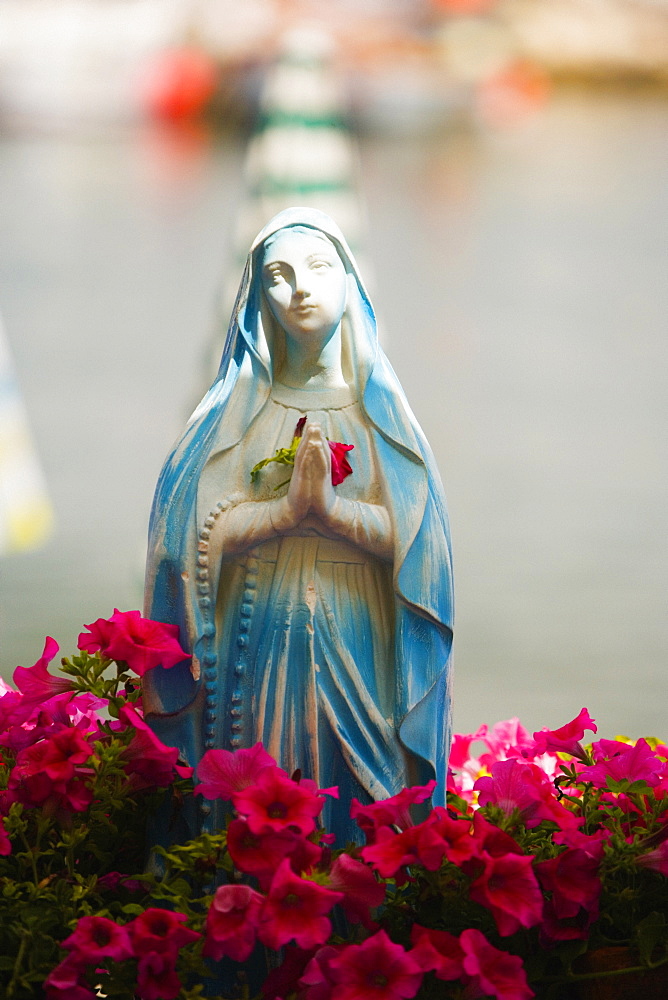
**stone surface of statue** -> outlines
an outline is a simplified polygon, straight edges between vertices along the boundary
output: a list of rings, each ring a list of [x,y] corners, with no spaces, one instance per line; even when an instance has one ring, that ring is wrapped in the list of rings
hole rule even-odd
[[[351,254],[333,220],[313,209],[290,209],[273,218],[251,247],[230,325],[219,373],[166,462],[156,489],[149,538],[145,614],[178,625],[192,660],[168,669],[156,668],[146,678],[145,717],[165,743],[179,747],[184,761],[195,766],[206,749],[248,747],[260,741],[289,773],[298,769],[323,787],[338,785],[342,804],[324,809],[323,822],[344,841],[361,836],[347,814],[351,799],[387,798],[407,784],[438,780],[434,802],[444,802],[450,719],[452,588],[448,524],[441,484],[429,449],[377,339],[375,315]],[[222,807],[199,799],[199,815],[186,817],[187,833],[222,824]],[[292,468],[273,461],[251,478],[252,467],[291,443],[299,420],[302,434]],[[353,472],[333,486],[331,441],[354,445],[347,453]]]

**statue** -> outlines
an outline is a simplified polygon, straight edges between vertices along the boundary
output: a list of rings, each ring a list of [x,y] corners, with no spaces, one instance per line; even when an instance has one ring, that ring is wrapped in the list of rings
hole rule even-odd
[[[164,743],[179,747],[184,761],[195,766],[207,748],[250,747],[260,740],[283,768],[315,779],[322,788],[338,784],[342,805],[326,805],[322,820],[342,844],[360,835],[347,813],[352,796],[364,802],[396,794],[404,785],[437,780],[434,803],[444,803],[450,729],[452,589],[448,523],[441,483],[429,448],[378,341],[375,316],[352,255],[336,225],[320,211],[294,208],[281,212],[262,230],[251,248],[231,320],[219,373],[164,465],[156,490],[149,534],[145,614],[180,626],[182,646],[192,652],[192,659],[169,669],[155,668],[145,677],[145,716]],[[217,828],[224,820],[220,805],[200,799],[188,833]],[[353,473],[332,485],[332,441],[354,446],[345,453]],[[285,464],[262,462],[301,434],[292,472]]]

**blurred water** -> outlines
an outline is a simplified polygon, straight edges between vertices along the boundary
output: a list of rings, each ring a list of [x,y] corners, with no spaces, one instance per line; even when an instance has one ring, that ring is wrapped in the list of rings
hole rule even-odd
[[[587,704],[605,736],[618,732],[667,734],[665,689],[668,477],[666,473],[666,262],[668,101],[665,97],[565,92],[534,122],[501,134],[453,131],[417,136],[366,135],[361,144],[361,180],[369,211],[368,257],[374,268],[374,299],[384,325],[385,345],[437,456],[446,485],[452,518],[458,606],[455,724],[461,731],[517,713],[529,728],[564,723]],[[140,606],[143,541],[152,491],[162,459],[201,388],[214,303],[229,250],[240,190],[241,142],[229,136],[211,144],[198,133],[180,137],[150,130],[109,136],[5,136],[0,139],[0,205],[4,234],[0,258],[0,302],[59,520],[54,538],[42,552],[9,558],[0,565],[0,663],[5,673],[36,660],[47,632],[69,653],[83,624],[119,608]]]

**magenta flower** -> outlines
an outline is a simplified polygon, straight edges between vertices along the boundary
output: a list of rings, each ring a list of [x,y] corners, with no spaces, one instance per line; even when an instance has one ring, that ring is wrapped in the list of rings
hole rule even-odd
[[[482,733],[480,738],[487,745],[489,753],[480,755],[480,763],[489,768],[495,762],[508,759],[521,757],[532,744],[527,732],[517,717],[496,723],[491,730]]]
[[[127,925],[130,935],[135,956],[145,956],[151,953],[166,954],[175,957],[180,948],[198,939],[202,935],[183,926],[187,919],[186,915],[158,908],[148,908]]]
[[[23,697],[18,691],[9,690],[0,697],[0,733],[3,734],[12,727],[20,726],[29,718],[33,711],[33,706],[24,706]]]
[[[356,798],[352,799],[350,815],[366,835],[368,844],[373,843],[376,831],[380,828],[396,826],[403,830],[414,825],[410,812],[410,806],[426,801],[431,795],[436,785],[436,781],[432,780],[424,786],[414,786],[402,789],[398,794],[387,799],[374,802],[363,806]]]
[[[464,768],[471,757],[471,745],[487,736],[488,728],[484,723],[475,733],[469,734],[456,734],[453,736],[452,745],[449,757],[449,763],[450,767],[458,770]]]
[[[132,948],[129,935],[126,927],[117,925],[114,921],[100,916],[91,915],[80,919],[73,933],[62,942],[62,947],[71,951],[73,959],[83,964],[99,964],[108,958],[118,963],[132,956]]]
[[[55,695],[73,691],[75,687],[74,681],[68,677],[56,678],[48,672],[48,665],[59,651],[59,647],[53,638],[47,637],[45,643],[43,654],[31,668],[25,668],[20,666],[15,669],[13,676],[14,683],[23,696],[23,706],[34,705],[40,705]]]
[[[615,782],[630,781],[628,782],[644,781],[653,788],[660,783],[664,768],[664,764],[645,739],[639,739],[634,746],[618,741],[599,740],[593,747],[595,764],[579,770],[579,779],[593,783],[598,788],[607,788],[609,778]]]
[[[488,821],[480,811],[476,811],[473,818],[473,836],[477,846],[475,857],[480,857],[483,851],[494,857],[500,857],[510,854],[522,855],[523,851],[514,839],[507,833]]]
[[[315,883],[300,878],[292,872],[289,859],[285,858],[276,871],[263,907],[258,935],[262,942],[272,948],[277,949],[293,940],[300,947],[305,949],[324,944],[331,932],[331,923],[325,915],[337,903],[343,899],[343,894],[325,888]]]
[[[316,953],[317,947],[303,949],[289,944],[283,950],[284,958],[281,965],[271,971],[264,983],[262,989],[263,997],[267,1000],[281,1000],[285,997],[291,996],[298,988],[299,981],[309,963]]]
[[[170,953],[152,951],[139,957],[137,969],[137,984],[138,996],[145,1000],[174,1000],[178,997],[182,985],[175,968],[175,956]]]
[[[169,668],[190,657],[179,644],[179,627],[143,618],[139,611],[121,612],[116,608],[110,619],[99,619],[86,627],[91,634],[81,633],[78,642],[78,648],[90,652],[100,651],[104,657],[127,663],[128,667],[141,676],[148,670],[159,665]]]
[[[177,748],[165,746],[130,704],[124,704],[119,711],[119,721],[135,731],[130,743],[120,752],[120,759],[124,761],[126,773],[133,776],[135,788],[144,788],[166,787],[174,780],[175,771],[182,777],[189,777],[194,769],[183,766],[177,767],[179,752]]]
[[[91,747],[76,729],[61,729],[48,738],[27,747],[17,755],[16,764],[9,777],[9,791],[17,800],[30,807],[41,807],[46,815],[52,816],[58,813],[83,812],[92,800],[92,792],[89,786],[89,780],[92,774],[91,769],[82,767],[93,755]]]
[[[503,936],[510,936],[522,927],[528,928],[540,923],[543,905],[543,897],[532,867],[533,857],[514,854],[497,857],[493,857],[484,853],[481,858],[485,868],[471,885],[469,891],[471,899],[485,906],[493,914],[499,933]]]
[[[347,459],[346,453],[353,449],[355,445],[350,445],[338,442],[328,441],[331,454],[331,477],[332,485],[336,486],[343,482],[348,475],[352,474],[353,471]]]
[[[575,917],[582,907],[598,916],[598,903],[602,886],[598,872],[603,855],[603,844],[599,839],[588,851],[581,848],[568,848],[556,857],[536,864],[535,870],[542,888],[552,894],[553,909],[558,919]]]
[[[479,805],[484,806],[491,804],[497,805],[509,815],[518,810],[525,825],[529,828],[537,826],[544,820],[552,821],[563,829],[577,827],[581,821],[575,814],[560,804],[555,798],[552,784],[537,765],[515,759],[496,762],[491,769],[491,777],[485,776],[478,779],[473,788],[479,792]]]
[[[588,760],[586,752],[581,743],[586,729],[597,733],[597,727],[586,708],[583,708],[577,717],[557,730],[544,729],[533,734],[534,742],[533,751],[535,755],[547,752],[556,753],[565,753],[575,757],[584,762]]]
[[[459,942],[464,954],[463,963],[465,973],[470,979],[471,986],[479,990],[478,996],[492,997],[498,1000],[530,1000],[534,995],[533,991],[528,987],[522,961],[518,956],[512,955],[495,948],[489,943],[481,932],[476,929],[467,929],[460,935]]]
[[[589,935],[591,926],[598,916],[598,909],[588,910],[581,907],[576,914],[570,917],[560,917],[556,914],[554,900],[546,900],[540,927],[539,940],[542,947],[551,949],[558,941],[585,940]]]
[[[296,849],[300,835],[289,829],[270,831],[260,834],[253,833],[245,820],[235,819],[229,823],[227,838],[227,847],[234,864],[240,871],[256,877],[262,889],[267,889],[280,862]]]
[[[338,956],[344,946],[325,945],[318,950],[306,967],[299,981],[299,985],[302,989],[299,994],[300,1000],[336,1000],[336,982],[331,965],[332,960]],[[271,994],[265,993],[265,997]]]
[[[446,844],[438,832],[434,823],[428,820],[421,824],[407,829],[397,835],[388,826],[378,829],[375,842],[362,849],[362,856],[365,861],[373,865],[383,878],[393,877],[404,866],[418,864],[431,871],[437,871],[446,853]]]
[[[245,961],[250,955],[255,945],[261,910],[264,900],[264,896],[245,885],[224,885],[217,889],[208,912],[206,922],[206,939],[203,952],[204,956],[219,961],[225,956],[240,962]]]
[[[72,955],[68,955],[64,960],[51,971],[44,982],[45,1000],[95,1000],[95,994],[85,980],[85,968]]]
[[[386,887],[377,881],[372,872],[365,864],[352,858],[349,854],[343,853],[336,858],[330,870],[330,888],[343,893],[342,907],[351,923],[362,923],[368,930],[375,926],[370,915],[370,909],[380,906],[385,899]]]
[[[231,800],[233,794],[249,787],[255,782],[261,770],[267,767],[276,767],[276,762],[264,749],[259,742],[249,749],[239,749],[233,752],[222,749],[211,749],[205,752],[197,767],[197,776],[201,783],[195,786],[194,793],[203,795],[207,799],[221,799],[225,801]]]
[[[12,851],[12,847],[11,840],[4,827],[4,821],[2,817],[0,817],[0,856],[9,856]]]
[[[78,638],[78,649],[93,653],[97,651],[101,651],[103,656],[106,656],[106,647],[111,640],[116,629],[112,615],[112,619],[106,619],[100,618],[85,627],[91,634],[81,633]],[[116,608],[114,614],[120,613]]]
[[[383,929],[357,946],[352,944],[345,947],[329,963],[337,984],[334,994],[337,1000],[403,1000],[414,997],[420,988],[424,974],[417,961],[399,945],[392,942]]]
[[[411,930],[411,941],[414,946],[410,954],[424,972],[433,971],[438,979],[446,981],[452,981],[460,978],[463,972],[463,951],[458,939],[448,932],[425,928],[416,923]]]
[[[53,782],[67,782],[76,775],[76,766],[87,762],[93,754],[90,745],[76,729],[63,729],[50,737],[21,751],[17,758],[17,768],[20,774],[27,776],[44,774]]]
[[[637,865],[651,869],[668,877],[668,840],[663,840],[658,847],[641,855],[637,856],[635,860]]]
[[[258,834],[272,830],[279,831],[292,827],[306,836],[315,830],[315,818],[322,811],[324,800],[290,778],[278,767],[265,767],[257,775],[254,785],[233,794],[232,801],[239,814],[246,820],[252,832]]]
[[[471,822],[469,818],[453,819],[446,808],[436,806],[432,811],[430,818],[434,831],[443,841],[445,845],[445,853],[448,859],[455,864],[459,865],[476,855],[480,847],[478,840],[472,836]]]

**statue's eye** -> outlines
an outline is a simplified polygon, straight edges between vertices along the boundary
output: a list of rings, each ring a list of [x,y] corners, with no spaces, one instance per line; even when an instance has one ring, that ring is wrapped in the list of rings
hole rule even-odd
[[[276,285],[281,283],[284,279],[283,275],[280,269],[276,268],[277,269],[272,269],[265,272],[266,281],[270,285]]]
[[[310,266],[312,270],[323,270],[328,268],[331,266],[329,262],[325,260],[314,260]]]

